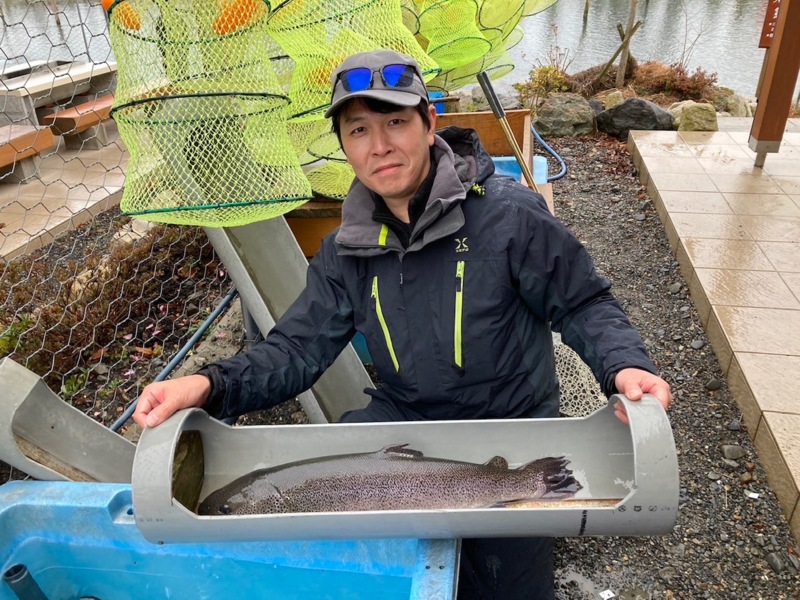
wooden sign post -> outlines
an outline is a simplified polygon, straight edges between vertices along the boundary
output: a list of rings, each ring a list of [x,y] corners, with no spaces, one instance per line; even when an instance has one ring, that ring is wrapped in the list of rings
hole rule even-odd
[[[756,154],[755,166],[762,167],[765,161],[766,153],[779,151],[780,146],[791,106],[793,92],[800,67],[800,37],[797,33],[800,29],[800,0],[770,0],[762,33],[762,43],[768,46],[758,104],[750,134],[749,146]]]

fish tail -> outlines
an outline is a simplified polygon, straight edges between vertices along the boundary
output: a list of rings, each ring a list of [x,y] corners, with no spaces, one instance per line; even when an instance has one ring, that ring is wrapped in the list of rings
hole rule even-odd
[[[535,460],[520,467],[521,470],[541,473],[545,490],[542,497],[547,498],[571,497],[581,489],[582,485],[574,478],[572,470],[568,468],[570,461],[561,455],[560,457],[547,457]]]

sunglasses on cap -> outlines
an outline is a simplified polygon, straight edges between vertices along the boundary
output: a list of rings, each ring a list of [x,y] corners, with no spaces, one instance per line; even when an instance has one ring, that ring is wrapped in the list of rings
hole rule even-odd
[[[380,72],[383,83],[388,88],[407,88],[413,85],[416,71],[413,66],[404,64],[389,64],[377,70],[373,70],[367,67],[358,67],[346,70],[338,75],[338,80],[341,81],[343,88],[348,92],[359,92],[372,88],[374,73]]]

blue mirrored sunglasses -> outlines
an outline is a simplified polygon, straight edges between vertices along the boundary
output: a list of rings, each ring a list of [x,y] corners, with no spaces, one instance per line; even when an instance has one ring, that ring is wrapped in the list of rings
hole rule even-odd
[[[346,70],[339,74],[338,78],[342,83],[343,88],[348,92],[357,92],[372,88],[373,83],[373,73],[380,72],[384,85],[389,88],[410,88],[414,81],[415,70],[413,66],[404,64],[391,64],[374,71],[366,67],[359,67]]]

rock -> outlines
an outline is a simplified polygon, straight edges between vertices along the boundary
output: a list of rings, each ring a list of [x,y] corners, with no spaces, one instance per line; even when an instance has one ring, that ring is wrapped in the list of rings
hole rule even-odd
[[[615,90],[608,95],[605,100],[604,107],[607,110],[612,108],[622,103],[625,99],[623,94],[620,90]]]
[[[678,575],[677,569],[673,567],[668,566],[659,570],[658,574],[660,578],[661,578],[668,582],[674,578]]]
[[[724,464],[732,469],[738,469],[739,465],[740,464],[736,461],[731,459],[723,458],[723,462]]]
[[[728,430],[733,431],[740,431],[741,429],[741,423],[739,419],[734,419],[729,422],[727,426]]]
[[[715,481],[720,479],[721,477],[719,473],[712,471],[711,471],[707,473],[708,480],[709,479]]]
[[[692,348],[697,350],[702,349],[705,345],[705,340],[695,339],[690,344]]]
[[[705,389],[711,391],[716,391],[722,388],[723,383],[720,379],[712,378],[705,385]]]
[[[502,107],[507,110],[523,108],[520,102],[518,93],[511,84],[500,81],[492,82],[492,86]],[[475,110],[481,111],[491,109],[481,86],[476,84],[471,89],[471,97]]]
[[[738,460],[746,456],[746,452],[741,446],[735,445],[726,444],[721,446],[721,450],[724,457],[731,460]]]
[[[591,107],[595,114],[595,116],[599,114],[605,110],[605,107],[602,102],[596,99],[590,99],[588,102],[589,106]]]
[[[766,560],[770,567],[777,573],[782,573],[785,569],[785,565],[779,553],[773,552],[767,555]]]
[[[725,99],[725,109],[732,117],[748,117],[748,102],[743,96],[734,93]]]
[[[625,140],[630,130],[672,130],[674,126],[674,117],[667,111],[652,102],[638,98],[629,98],[619,105],[605,111],[597,116],[597,128],[601,131],[605,132]]]
[[[687,101],[675,104],[668,110],[674,117],[674,123],[676,128],[680,131],[718,131],[718,127],[716,111],[713,105],[706,103],[698,103],[691,101]]]
[[[675,283],[670,286],[669,291],[672,294],[676,294],[680,292],[682,287],[682,284],[678,282],[679,283]]]
[[[534,125],[543,137],[556,137],[586,135],[592,135],[595,131],[595,116],[593,111],[586,100],[578,94],[568,93],[558,93],[548,96],[537,112]]]
[[[114,235],[111,242],[111,247],[115,248],[121,245],[129,245],[144,238],[150,230],[159,225],[154,222],[137,219],[133,219],[118,231]]]
[[[101,376],[106,375],[110,372],[109,367],[102,363],[97,363],[92,367],[92,371]]]

